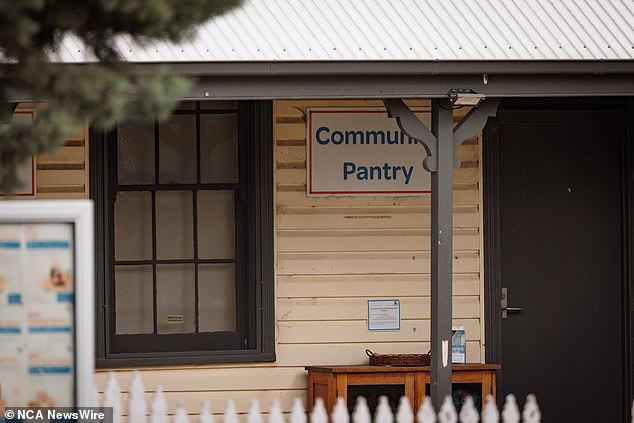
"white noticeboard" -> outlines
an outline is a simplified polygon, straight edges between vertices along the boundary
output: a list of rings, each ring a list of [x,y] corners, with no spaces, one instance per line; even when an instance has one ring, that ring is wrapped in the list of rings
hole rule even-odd
[[[11,407],[69,407],[90,405],[94,370],[93,218],[92,201],[14,201],[0,202],[0,404]]]
[[[397,196],[431,194],[431,174],[423,168],[423,162],[427,155],[422,145],[402,132],[393,118],[389,118],[385,108],[311,108],[307,109],[307,196],[331,196],[384,195]],[[428,127],[430,122],[430,108],[412,108],[417,117]]]
[[[396,299],[388,299],[384,300],[368,300],[368,330],[400,330],[400,300]]]

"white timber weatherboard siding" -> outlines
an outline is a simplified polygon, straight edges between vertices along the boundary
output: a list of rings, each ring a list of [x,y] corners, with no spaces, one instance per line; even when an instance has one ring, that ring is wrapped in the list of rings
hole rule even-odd
[[[430,197],[370,197],[306,198],[306,130],[304,117],[305,107],[382,106],[378,101],[288,101],[274,102],[274,167],[275,233],[276,363],[258,363],[145,367],[140,369],[148,398],[156,385],[161,385],[170,407],[180,400],[195,415],[201,400],[208,399],[214,414],[221,415],[229,398],[234,398],[239,415],[247,414],[252,397],[261,398],[261,407],[266,410],[273,399],[279,399],[284,413],[290,413],[293,397],[306,397],[306,380],[305,365],[334,364],[362,364],[367,362],[365,348],[381,353],[426,353],[430,346]],[[483,361],[483,313],[481,248],[482,242],[480,140],[476,136],[458,150],[464,162],[454,173],[454,324],[466,327],[468,362]],[[367,331],[367,299],[399,298],[401,302],[401,330],[385,332]],[[115,369],[123,392],[127,393],[132,368]],[[109,370],[96,371],[96,385],[102,390]],[[411,105],[429,105],[418,100]]]
[[[74,135],[66,139],[58,149],[49,153],[38,155],[36,159],[36,199],[89,199],[89,176],[88,125]],[[16,111],[36,109],[36,120],[38,111],[47,106],[42,103],[21,103],[16,107]]]
[[[380,353],[408,353],[428,351],[430,338],[430,293],[429,289],[431,205],[430,197],[341,197],[307,198],[306,193],[306,107],[383,106],[377,101],[288,101],[275,102],[276,212],[276,303],[278,364],[359,364],[366,361],[364,350],[368,348]],[[479,362],[483,359],[481,244],[481,202],[480,137],[473,137],[458,152],[464,163],[454,173],[454,324],[466,326],[468,361]],[[399,298],[401,302],[401,331],[369,332],[367,328],[367,299]],[[411,106],[427,106],[428,102],[416,101]]]

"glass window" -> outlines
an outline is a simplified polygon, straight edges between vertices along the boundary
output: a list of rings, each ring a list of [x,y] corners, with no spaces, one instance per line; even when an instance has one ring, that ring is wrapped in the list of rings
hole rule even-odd
[[[103,159],[108,168],[115,169],[112,180],[98,178],[97,191],[106,193],[96,199],[96,204],[111,210],[100,214],[104,220],[100,227],[113,229],[112,239],[105,233],[101,241],[112,258],[103,265],[106,301],[114,306],[100,309],[109,325],[104,326],[103,335],[112,337],[103,346],[100,357],[106,361],[121,354],[128,357],[152,353],[135,365],[170,356],[170,352],[185,352],[208,351],[207,355],[194,354],[189,362],[214,362],[214,351],[243,350],[269,359],[273,357],[273,337],[262,338],[263,318],[273,327],[272,295],[267,296],[270,305],[265,313],[256,306],[263,303],[261,287],[265,280],[272,294],[272,247],[259,247],[262,234],[272,241],[272,224],[259,223],[261,210],[268,217],[273,203],[270,196],[249,194],[272,182],[272,160],[265,160],[268,177],[258,176],[260,165],[253,165],[259,146],[259,137],[249,140],[240,135],[241,125],[254,125],[261,112],[270,118],[270,102],[261,108],[254,102],[186,102],[164,123],[123,123],[115,131],[116,139],[104,144],[104,151],[92,155]],[[271,153],[271,133],[265,135]],[[241,166],[238,157],[251,157]],[[266,266],[268,271],[257,270],[256,266]]]

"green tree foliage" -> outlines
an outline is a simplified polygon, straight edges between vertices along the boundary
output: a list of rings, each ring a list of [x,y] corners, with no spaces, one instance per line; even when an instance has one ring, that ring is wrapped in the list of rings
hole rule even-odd
[[[189,87],[187,78],[171,74],[164,69],[151,74],[131,73],[130,65],[122,62],[115,46],[117,38],[123,36],[140,44],[161,40],[177,42],[193,34],[195,26],[238,5],[240,0],[0,0],[0,162],[0,190],[7,191],[16,187],[16,168],[30,156],[55,149],[66,138],[77,132],[88,122],[106,129],[126,117],[149,118],[164,118],[169,114],[177,99]],[[64,38],[71,35],[82,42],[86,53],[95,59],[89,63],[75,64],[55,63],[55,54]],[[23,95],[47,103],[47,107],[40,111],[35,122],[31,124],[10,121],[16,99]]]

